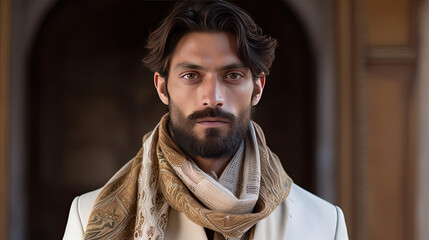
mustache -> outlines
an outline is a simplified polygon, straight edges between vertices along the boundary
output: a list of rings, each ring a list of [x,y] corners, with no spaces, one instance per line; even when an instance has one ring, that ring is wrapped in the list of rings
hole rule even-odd
[[[200,118],[209,117],[214,117],[223,118],[231,121],[232,122],[236,121],[237,117],[231,113],[225,111],[219,108],[215,108],[207,107],[205,109],[198,111],[196,111],[191,114],[186,118],[191,121],[196,120]]]

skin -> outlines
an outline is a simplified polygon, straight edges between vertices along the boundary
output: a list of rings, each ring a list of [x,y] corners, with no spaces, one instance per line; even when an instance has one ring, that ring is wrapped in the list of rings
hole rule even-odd
[[[221,32],[214,33],[200,32],[191,32],[182,37],[175,49],[171,59],[167,86],[165,80],[157,71],[154,75],[154,83],[159,96],[162,102],[168,106],[171,101],[186,117],[195,111],[201,110],[207,107],[220,108],[236,116],[246,109],[257,104],[261,98],[265,82],[265,77],[263,73],[254,81],[249,68],[244,65],[237,55],[234,39],[232,35]],[[223,136],[227,134],[232,128],[227,120],[219,118],[206,118],[199,119],[192,130],[199,139],[204,140],[206,128],[218,128]],[[204,172],[209,173],[214,171],[219,177],[234,154],[216,159],[197,156],[190,156]],[[171,98],[167,95],[166,87]],[[171,121],[175,122],[172,116]]]

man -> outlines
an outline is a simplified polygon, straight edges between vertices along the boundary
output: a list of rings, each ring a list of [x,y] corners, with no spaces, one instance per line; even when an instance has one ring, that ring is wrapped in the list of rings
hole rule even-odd
[[[164,116],[154,130],[144,136],[142,148],[135,158],[125,165],[102,189],[82,195],[73,201],[64,239],[273,239],[348,239],[343,215],[340,209],[318,198],[295,185],[284,171],[278,158],[267,146],[261,128],[251,120],[252,109],[260,100],[274,55],[276,41],[264,33],[242,9],[222,1],[187,1],[178,4],[148,39],[149,54],[143,61],[154,73],[154,83],[161,101],[169,107],[169,113]]]

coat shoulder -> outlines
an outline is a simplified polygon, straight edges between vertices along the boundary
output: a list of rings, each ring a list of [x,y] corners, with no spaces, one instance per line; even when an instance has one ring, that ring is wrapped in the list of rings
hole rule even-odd
[[[96,199],[101,191],[101,188],[93,191],[89,192],[75,198],[72,203],[70,209],[69,215],[65,231],[63,238],[63,240],[72,239],[83,239],[84,232],[86,228],[90,214]]]
[[[291,209],[298,209],[301,211],[305,211],[305,213],[311,214],[316,217],[327,218],[336,218],[336,213],[335,206],[327,201],[311,193],[297,185],[293,184],[289,195],[287,200],[293,208]]]
[[[293,184],[289,195],[286,201],[289,209],[289,219],[287,229],[287,235],[291,234],[297,236],[301,236],[301,239],[319,239],[314,236],[325,236],[321,239],[347,239],[347,232],[343,214],[340,208],[326,201],[307,191],[295,184]],[[303,236],[302,234],[308,234],[308,238]]]

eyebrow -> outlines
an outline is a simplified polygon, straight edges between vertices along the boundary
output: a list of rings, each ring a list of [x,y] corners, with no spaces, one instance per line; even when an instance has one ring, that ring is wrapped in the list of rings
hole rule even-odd
[[[180,63],[174,66],[175,69],[203,69],[203,67],[199,65],[194,64],[187,62],[183,62],[181,63]]]
[[[200,70],[204,69],[204,67],[199,65],[188,62],[183,62],[174,66],[175,69],[193,69]],[[224,71],[226,70],[240,68],[249,68],[242,63],[233,63],[221,67],[221,68],[218,69]]]
[[[220,70],[227,70],[231,69],[244,68],[249,68],[242,63],[231,63],[233,64],[229,64],[220,68]]]

